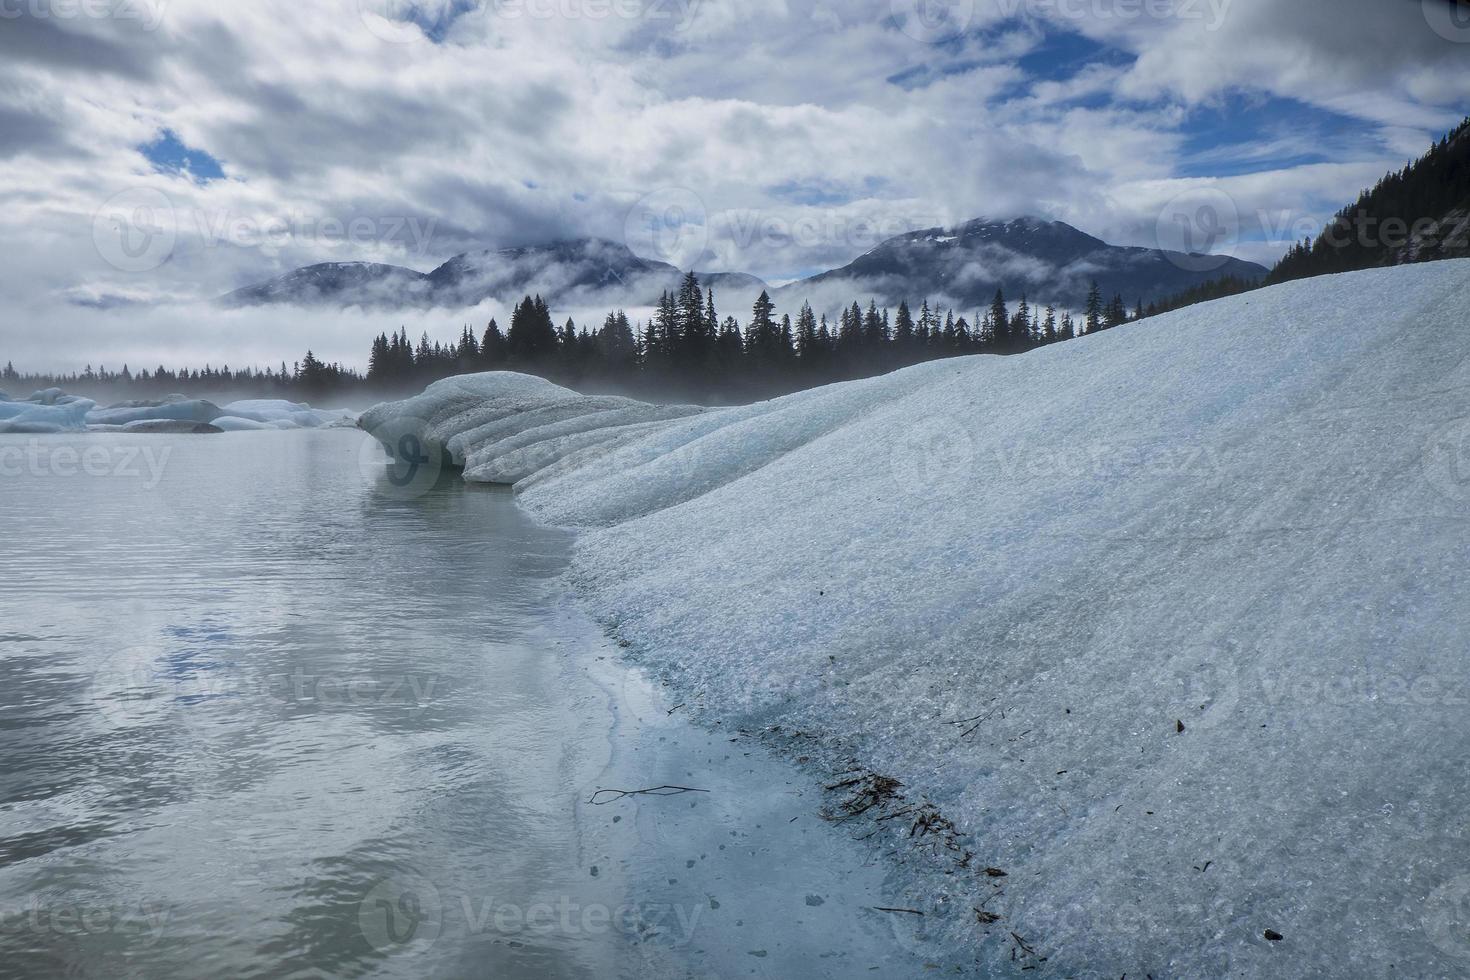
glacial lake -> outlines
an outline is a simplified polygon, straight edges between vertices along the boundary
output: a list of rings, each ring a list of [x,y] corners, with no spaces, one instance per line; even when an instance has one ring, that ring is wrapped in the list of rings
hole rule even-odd
[[[873,910],[892,903],[873,853],[819,817],[820,785],[737,733],[698,729],[577,610],[562,580],[573,537],[526,519],[509,492],[444,478],[423,493],[402,493],[362,432],[323,430],[198,436],[0,436],[0,924],[0,975],[91,977],[899,977],[929,975],[897,916]],[[624,797],[599,791],[664,785],[705,791]]]

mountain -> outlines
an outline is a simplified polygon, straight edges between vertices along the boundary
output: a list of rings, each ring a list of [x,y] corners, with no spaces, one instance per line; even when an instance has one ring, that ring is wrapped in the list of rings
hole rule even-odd
[[[1268,284],[1328,274],[1457,257],[1470,257],[1470,119],[1465,120],[1418,160],[1399,171],[1386,176],[1355,203],[1337,214],[1317,239],[1296,245],[1269,274]]]
[[[806,300],[821,312],[832,313],[856,300],[892,307],[902,300],[969,313],[990,303],[998,286],[1013,300],[1024,291],[1030,299],[1080,310],[1094,278],[1108,296],[1120,292],[1128,303],[1165,297],[1227,274],[1255,280],[1267,273],[1263,267],[1223,256],[1203,256],[1111,245],[1063,223],[1028,217],[1002,222],[981,219],[953,228],[912,232],[890,239],[844,267],[771,291],[780,309],[792,311]],[[653,306],[664,291],[677,289],[682,273],[676,266],[639,257],[622,243],[595,238],[582,238],[531,246],[465,252],[426,274],[394,266],[348,263],[309,266],[274,280],[231,293],[222,301],[233,306],[285,303],[383,308],[469,308],[489,299],[509,304],[528,294],[541,294],[554,309],[609,309]],[[700,275],[702,284],[715,290],[721,310],[747,313],[751,302],[767,285],[753,275],[713,273]]]
[[[684,273],[675,266],[639,257],[625,245],[604,239],[584,238],[532,246],[470,252],[456,256],[429,274],[436,306],[472,306],[490,298],[508,302],[538,292],[554,306],[606,305],[635,307],[655,305],[663,291],[676,291]],[[767,286],[755,277],[728,273],[700,273],[701,284],[719,293],[726,290],[749,291],[752,297]]]
[[[361,306],[367,308],[466,308],[490,299],[510,303],[528,294],[539,294],[559,308],[653,306],[663,292],[676,290],[684,273],[672,265],[640,258],[623,244],[597,238],[583,238],[530,246],[468,252],[455,256],[427,274],[396,266],[365,263],[329,263],[305,267],[265,283],[246,287],[221,298],[220,303],[234,307],[289,303],[300,305]],[[719,294],[728,290],[750,301],[767,285],[755,277],[734,273],[700,274],[701,283]]]
[[[288,303],[309,306],[313,305],[360,306],[367,308],[395,308],[425,304],[431,290],[430,277],[411,269],[389,265],[359,262],[317,264],[299,269],[268,282],[243,288],[220,298],[220,304],[231,307],[241,307]]]
[[[1092,281],[1097,281],[1106,295],[1121,294],[1129,304],[1161,298],[1228,274],[1255,280],[1268,272],[1264,267],[1225,256],[1209,256],[1112,245],[1061,222],[1025,217],[1009,221],[975,220],[951,229],[935,228],[907,233],[886,241],[846,266],[780,288],[773,297],[782,308],[806,300],[830,312],[834,300],[839,305],[876,300],[879,306],[894,307],[903,299],[915,306],[927,299],[931,306],[969,312],[989,305],[998,287],[1013,301],[1024,291],[1031,300],[1081,310]]]

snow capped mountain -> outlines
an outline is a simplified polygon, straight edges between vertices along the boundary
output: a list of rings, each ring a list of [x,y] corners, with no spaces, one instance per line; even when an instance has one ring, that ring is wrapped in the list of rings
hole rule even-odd
[[[844,267],[780,288],[775,297],[780,307],[808,300],[823,310],[872,298],[881,306],[895,306],[904,299],[914,306],[927,299],[931,306],[969,312],[989,304],[998,287],[1013,301],[1024,291],[1032,301],[1080,310],[1092,281],[1096,280],[1106,295],[1121,294],[1130,306],[1136,301],[1158,299],[1227,274],[1257,279],[1268,271],[1261,266],[1225,256],[1204,256],[1109,244],[1062,222],[1026,217],[1008,221],[975,220],[951,229],[934,228],[907,233],[886,241]]]
[[[807,300],[822,312],[834,312],[856,300],[892,307],[902,300],[970,312],[989,303],[998,287],[1013,299],[1024,292],[1034,301],[1079,309],[1094,278],[1108,296],[1120,292],[1128,303],[1164,297],[1225,274],[1257,279],[1267,273],[1263,267],[1224,256],[1210,257],[1111,245],[1063,223],[1029,217],[1001,222],[979,219],[954,228],[915,231],[890,239],[843,267],[772,291],[779,308],[790,311]],[[555,309],[651,307],[665,290],[675,290],[683,273],[673,265],[640,257],[622,243],[596,238],[582,238],[537,245],[466,252],[426,274],[395,266],[355,263],[314,265],[223,297],[232,306],[284,303],[387,308],[467,308],[489,300],[511,303],[528,294],[541,294]],[[735,273],[707,273],[700,276],[702,284],[715,290],[723,310],[745,310],[766,284],[754,276]]]

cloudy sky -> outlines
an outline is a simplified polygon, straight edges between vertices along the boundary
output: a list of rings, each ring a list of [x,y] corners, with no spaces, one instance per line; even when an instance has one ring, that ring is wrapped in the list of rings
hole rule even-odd
[[[0,282],[0,357],[23,369],[77,369],[85,363],[274,363],[306,349],[356,363],[371,332],[403,322],[449,337],[469,315],[392,316],[279,310],[221,314],[205,305],[211,297],[314,261],[375,260],[427,270],[463,250],[594,234],[681,261],[692,239],[650,240],[646,215],[690,215],[705,269],[750,272],[777,283],[843,264],[872,245],[876,235],[988,217],[1042,214],[1120,244],[1179,246],[1167,217],[1191,201],[1225,202],[1240,230],[1221,250],[1267,263],[1388,169],[1400,166],[1470,111],[1470,12],[1448,0],[416,0],[0,0],[0,227],[8,247]]]

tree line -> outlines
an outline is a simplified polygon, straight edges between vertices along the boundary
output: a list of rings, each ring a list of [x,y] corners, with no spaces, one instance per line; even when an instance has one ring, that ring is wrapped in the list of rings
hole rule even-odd
[[[1094,281],[1081,314],[1031,304],[1023,293],[1013,305],[999,288],[989,306],[968,317],[921,302],[916,310],[905,300],[892,309],[852,302],[834,318],[816,314],[808,302],[793,316],[779,313],[765,291],[756,300],[745,323],[717,312],[715,295],[691,271],[675,292],[664,292],[649,319],[633,323],[622,309],[609,313],[595,330],[567,319],[560,325],[541,296],[527,296],[515,307],[505,330],[493,318],[482,333],[465,326],[453,342],[432,341],[426,332],[413,342],[404,329],[373,338],[366,373],[319,359],[309,350],[301,361],[272,367],[141,370],[94,368],[62,375],[22,375],[8,362],[0,376],[14,398],[44,387],[158,397],[177,392],[209,396],[228,391],[305,401],[406,395],[447,376],[492,370],[524,371],[587,390],[618,391],[649,398],[720,402],[747,401],[839,381],[881,374],[923,361],[975,354],[1015,354],[1101,331],[1185,306],[1258,287],[1255,281],[1226,277],[1129,310],[1119,294],[1108,298]]]
[[[200,369],[183,368],[172,370],[162,365],[134,373],[126,363],[118,371],[89,364],[81,372],[37,374],[21,374],[9,360],[0,372],[0,383],[6,386],[9,397],[24,398],[34,390],[56,387],[83,393],[101,389],[162,396],[170,394],[193,392],[202,396],[227,392],[247,392],[264,397],[303,399],[350,395],[360,389],[366,380],[361,373],[336,362],[323,362],[309,350],[303,358],[289,366],[283,361],[278,367],[231,369],[227,364],[218,368],[207,365]]]
[[[1373,188],[1364,191],[1356,202],[1337,213],[1315,240],[1310,238],[1295,244],[1268,275],[1265,285],[1318,276],[1397,264],[1470,256],[1470,117],[1413,162],[1381,179]]]
[[[892,309],[854,302],[833,319],[817,315],[808,302],[794,315],[779,314],[766,291],[761,293],[743,326],[734,316],[719,316],[715,295],[690,271],[677,291],[663,293],[650,318],[634,324],[623,310],[610,312],[595,330],[567,319],[561,327],[541,296],[526,296],[515,308],[505,331],[493,318],[481,334],[465,326],[455,343],[432,342],[425,332],[415,343],[404,330],[374,338],[369,356],[367,382],[387,387],[411,387],[453,374],[489,370],[518,370],[550,377],[562,383],[695,398],[727,400],[762,396],[883,373],[926,360],[974,354],[1013,354],[1112,328],[1159,311],[1158,305],[1127,307],[1119,294],[1106,299],[1098,283],[1092,283],[1082,315],[1031,305],[1023,293],[1014,307],[999,289],[989,307],[971,318],[921,302],[916,311],[905,300]]]

